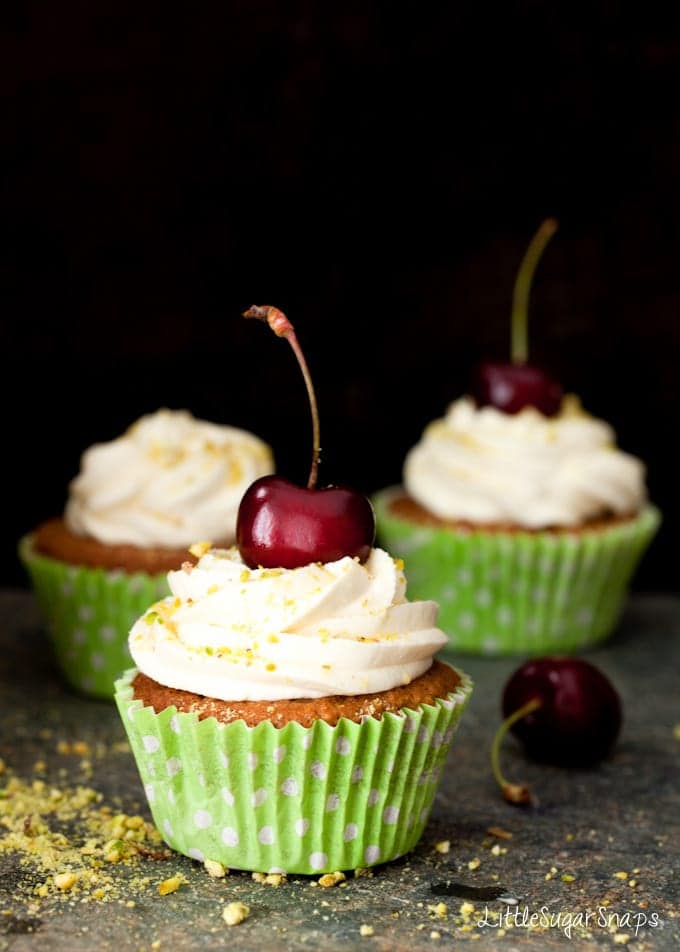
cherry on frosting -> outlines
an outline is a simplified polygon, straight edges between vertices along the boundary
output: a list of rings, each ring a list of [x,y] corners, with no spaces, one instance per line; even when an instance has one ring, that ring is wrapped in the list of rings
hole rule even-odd
[[[331,562],[347,556],[365,561],[369,556],[375,537],[375,515],[370,501],[355,489],[336,486],[316,488],[320,445],[319,418],[315,393],[304,355],[299,345],[292,324],[280,310],[271,306],[253,306],[243,315],[265,321],[276,334],[287,339],[296,356],[307,388],[313,424],[313,443],[312,462],[307,487],[301,487],[278,476],[265,476],[256,481],[248,488],[241,501],[237,518],[237,541],[241,557],[250,568],[296,568],[312,562]]]
[[[542,368],[526,363],[517,364],[485,361],[475,368],[471,390],[478,407],[492,406],[508,414],[516,414],[526,407],[533,407],[546,416],[554,416],[559,412],[564,394],[562,386]]]
[[[553,416],[559,412],[563,395],[562,387],[545,369],[528,363],[528,299],[534,272],[539,259],[546,245],[557,229],[557,222],[551,218],[544,221],[532,239],[519,268],[513,294],[511,356],[511,362],[484,361],[473,370],[470,392],[479,407],[491,406],[505,413],[516,414],[526,407],[533,407],[546,416]]]

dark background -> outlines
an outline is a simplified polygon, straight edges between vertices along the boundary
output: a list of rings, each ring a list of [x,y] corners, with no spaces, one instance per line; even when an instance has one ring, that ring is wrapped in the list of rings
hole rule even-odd
[[[613,423],[621,445],[648,463],[650,494],[664,511],[665,524],[635,580],[637,589],[677,589],[673,542],[679,515],[676,464],[680,290],[679,89],[680,33],[673,22],[602,0],[583,5],[512,0],[496,6],[469,2],[428,8],[421,3],[228,2],[170,6],[105,2],[1,5],[3,112],[0,137],[3,164],[0,221],[5,238],[0,272],[5,524],[2,540],[3,583],[25,583],[15,555],[16,539],[43,518],[61,511],[82,451],[93,442],[113,439],[141,414],[165,405],[256,431],[274,447],[281,473],[304,481],[309,465],[310,424],[303,385],[289,348],[266,329],[238,317],[250,303],[275,303],[293,319],[316,381],[322,418],[323,481],[352,483],[367,492],[399,480],[404,455],[424,426],[465,390],[471,366],[481,357],[507,355],[512,284],[523,250],[543,217],[555,215],[561,224],[539,267],[531,302],[531,356],[551,368],[591,412]]]

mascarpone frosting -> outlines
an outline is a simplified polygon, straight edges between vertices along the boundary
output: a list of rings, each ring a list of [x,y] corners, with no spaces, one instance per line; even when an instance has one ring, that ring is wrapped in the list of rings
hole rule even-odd
[[[137,668],[162,685],[224,700],[275,700],[375,693],[408,683],[430,668],[435,653],[446,643],[446,636],[436,626],[438,607],[433,601],[408,602],[402,563],[376,547],[364,564],[348,556],[332,563],[314,563],[295,569],[248,569],[236,548],[208,550],[197,563],[167,574],[172,595],[158,602],[133,625],[128,644]]]
[[[245,489],[257,478],[272,472],[274,467],[271,450],[263,441],[245,430],[195,419],[188,411],[161,409],[140,419],[119,438],[90,447],[82,456],[80,474],[71,482],[65,514],[66,524],[74,533],[94,538],[102,543],[174,548],[186,547],[197,539],[212,539],[228,545],[234,541],[238,507]]]
[[[407,454],[404,465],[404,486],[411,497],[441,519],[469,521],[478,524],[508,523],[533,529],[555,526],[574,526],[609,514],[624,515],[637,513],[646,501],[644,465],[640,460],[617,449],[614,432],[608,424],[585,413],[574,396],[566,398],[558,415],[549,418],[529,406],[513,416],[491,407],[478,408],[472,399],[464,396],[451,404],[445,417],[430,424],[417,445]]]

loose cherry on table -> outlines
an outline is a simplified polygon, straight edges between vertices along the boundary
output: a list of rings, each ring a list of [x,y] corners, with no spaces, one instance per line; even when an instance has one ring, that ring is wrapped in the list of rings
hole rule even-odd
[[[301,487],[279,476],[265,476],[255,481],[248,489],[241,500],[237,520],[237,542],[242,559],[250,568],[295,568],[314,562],[331,562],[347,556],[364,561],[368,558],[375,538],[375,515],[370,501],[355,489],[341,486],[316,487],[318,471],[320,440],[319,418],[315,393],[306,362],[291,323],[281,311],[271,306],[252,306],[243,315],[265,321],[277,336],[286,338],[294,351],[303,375],[309,398],[313,428],[313,444],[312,461],[307,487]]]
[[[586,766],[595,764],[608,754],[618,737],[622,720],[621,702],[618,694],[608,678],[591,663],[579,658],[556,656],[530,660],[517,669],[505,685],[502,702],[503,723],[496,734],[492,747],[492,768],[504,795],[509,802],[524,804],[532,802],[532,795],[526,786],[508,782],[502,775],[499,765],[500,744],[506,732],[511,729],[523,744],[528,755],[536,761],[567,766]]]
[[[507,414],[515,414],[528,406],[534,407],[546,416],[552,416],[558,413],[562,402],[563,392],[561,385],[542,368],[528,363],[528,299],[534,272],[539,259],[547,243],[557,229],[557,222],[553,219],[546,219],[536,233],[529,246],[519,269],[513,294],[511,362],[482,362],[473,373],[470,391],[479,407],[491,406]]]

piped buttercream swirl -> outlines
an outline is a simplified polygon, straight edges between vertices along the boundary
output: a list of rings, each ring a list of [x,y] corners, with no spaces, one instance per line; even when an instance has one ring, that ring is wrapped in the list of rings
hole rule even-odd
[[[82,456],[80,472],[70,485],[65,521],[73,533],[94,538],[103,543],[174,548],[186,547],[198,539],[211,539],[228,545],[234,541],[238,506],[245,490],[256,478],[272,472],[274,467],[271,450],[262,440],[245,430],[195,419],[188,411],[161,409],[140,419],[119,438],[90,447]]]
[[[555,526],[574,526],[603,516],[636,514],[646,501],[645,468],[640,460],[616,448],[615,433],[608,424],[585,413],[575,398],[565,398],[560,414],[550,418],[529,407],[512,416],[491,407],[478,408],[471,398],[463,397],[451,404],[445,417],[428,425],[419,443],[407,454],[404,465],[404,485],[410,496],[435,515],[445,520],[461,520],[479,524],[507,523],[533,529]]]
[[[349,556],[332,563],[314,563],[295,569],[248,569],[236,548],[208,550],[197,562],[167,576],[172,595],[155,604],[132,628],[128,645],[135,663],[142,672],[163,685],[225,700],[275,700],[375,693],[408,683],[430,668],[435,652],[445,644],[447,638],[436,626],[437,604],[430,601],[407,601],[403,564],[376,547],[364,564]]]

